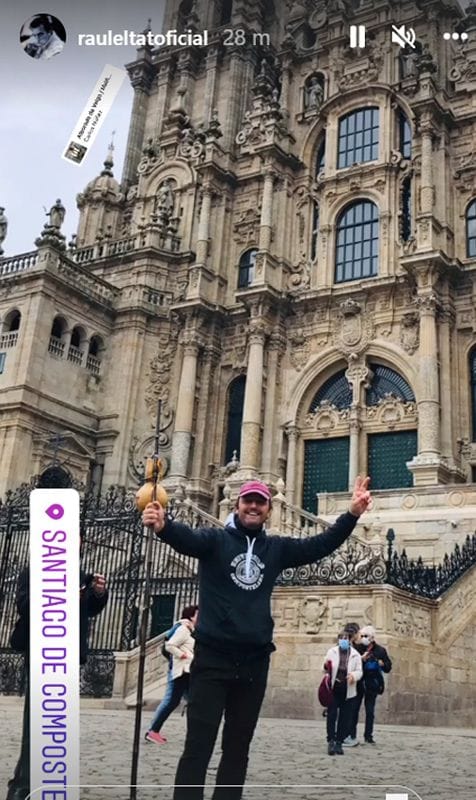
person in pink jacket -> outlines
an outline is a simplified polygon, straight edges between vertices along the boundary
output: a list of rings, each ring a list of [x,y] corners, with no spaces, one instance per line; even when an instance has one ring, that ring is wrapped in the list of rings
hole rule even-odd
[[[339,633],[337,646],[330,648],[325,657],[324,670],[330,673],[333,692],[333,700],[327,711],[327,738],[329,755],[344,755],[342,744],[348,734],[352,718],[353,700],[356,695],[356,685],[363,675],[361,655],[351,645],[349,632],[344,629]]]

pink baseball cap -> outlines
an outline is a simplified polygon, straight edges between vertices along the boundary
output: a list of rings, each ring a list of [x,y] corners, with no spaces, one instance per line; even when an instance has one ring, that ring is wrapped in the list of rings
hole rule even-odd
[[[259,481],[249,481],[242,485],[239,492],[239,497],[251,494],[257,494],[261,496],[271,502],[272,497],[271,493],[267,485]]]

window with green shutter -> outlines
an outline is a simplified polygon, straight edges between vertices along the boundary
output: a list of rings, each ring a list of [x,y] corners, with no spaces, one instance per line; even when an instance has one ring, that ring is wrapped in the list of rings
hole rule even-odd
[[[371,477],[371,489],[382,489],[412,487],[413,483],[412,474],[407,468],[406,463],[414,458],[417,453],[417,430],[368,434],[368,473]]]
[[[349,437],[338,437],[334,438],[305,441],[304,462],[303,508],[315,515],[318,511],[316,494],[322,492],[348,491],[349,455]]]

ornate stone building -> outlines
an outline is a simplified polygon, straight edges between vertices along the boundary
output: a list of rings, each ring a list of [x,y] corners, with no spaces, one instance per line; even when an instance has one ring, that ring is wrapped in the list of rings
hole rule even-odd
[[[102,171],[78,197],[80,218],[77,236],[67,248],[60,230],[65,211],[58,200],[34,252],[0,260],[0,440],[2,493],[59,460],[79,480],[101,486],[139,483],[146,454],[151,453],[158,398],[162,399],[161,444],[170,487],[186,482],[191,498],[217,515],[225,483],[256,473],[283,490],[288,504],[332,517],[347,501],[345,493],[358,473],[370,472],[376,497],[371,525],[378,531],[393,521],[399,534],[418,538],[418,551],[432,558],[434,539],[445,533],[445,550],[474,527],[476,448],[476,323],[474,305],[476,263],[476,3],[465,11],[442,0],[362,1],[169,0],[163,27],[209,32],[208,46],[142,48],[127,69],[135,92],[121,184],[114,177],[111,153]],[[390,40],[392,23],[415,29],[416,45],[401,48]],[[366,47],[349,47],[349,24],[366,26]],[[444,32],[467,31],[467,41],[446,41]]]

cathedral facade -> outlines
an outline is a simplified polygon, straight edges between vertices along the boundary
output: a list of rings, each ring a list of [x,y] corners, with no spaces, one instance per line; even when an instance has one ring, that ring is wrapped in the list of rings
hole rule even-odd
[[[81,213],[77,235],[67,247],[61,229],[65,209],[58,200],[33,251],[0,261],[0,410],[1,494],[57,463],[98,492],[113,484],[135,487],[142,478],[145,457],[152,452],[157,406],[161,399],[160,446],[170,488],[186,483],[190,497],[216,516],[227,479],[258,475],[282,491],[288,504],[313,514],[335,514],[345,503],[356,475],[370,473],[378,510],[396,516],[437,508],[437,517],[469,519],[475,506],[476,438],[476,4],[463,10],[438,0],[336,2],[260,0],[169,0],[163,30],[208,31],[208,45],[154,48],[146,44],[127,68],[135,92],[122,180],[115,179],[111,152],[102,171],[76,199]],[[415,41],[403,48],[391,40],[392,24],[415,32]],[[349,25],[365,26],[365,46],[350,47]],[[447,41],[445,31],[467,31],[468,39]]]

